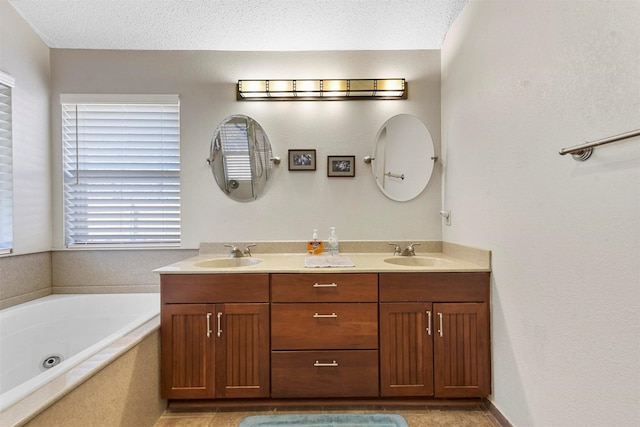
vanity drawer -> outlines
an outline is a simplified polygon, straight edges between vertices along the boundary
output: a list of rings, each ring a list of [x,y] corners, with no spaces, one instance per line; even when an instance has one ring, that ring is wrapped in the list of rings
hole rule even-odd
[[[376,303],[306,303],[302,304],[271,304],[271,350],[344,349],[378,349],[378,307]]]
[[[450,273],[380,273],[380,302],[389,302],[428,301],[435,302],[489,302],[490,272],[472,272]]]
[[[378,302],[378,275],[361,273],[303,273],[301,274],[271,274],[271,294],[272,302]]]
[[[262,302],[269,302],[269,274],[183,274],[161,275],[161,300],[163,304],[170,303],[189,303]]]
[[[281,398],[306,397],[310,398],[323,397],[363,397],[378,396],[379,392],[378,369],[378,350],[346,350],[344,351],[278,351],[272,352],[271,365],[271,395],[275,398]]]

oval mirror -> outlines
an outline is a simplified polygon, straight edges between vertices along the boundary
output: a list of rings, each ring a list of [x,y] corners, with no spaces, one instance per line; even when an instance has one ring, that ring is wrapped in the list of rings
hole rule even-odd
[[[248,116],[242,115],[232,115],[221,122],[215,131],[211,142],[210,155],[208,160],[214,177],[220,189],[231,198],[238,201],[249,201],[254,200],[264,193],[273,176],[274,170],[271,145],[267,136],[260,124]]]
[[[375,147],[371,162],[373,175],[380,190],[389,198],[396,201],[408,201],[418,196],[426,187],[430,179],[434,164],[434,148],[432,138],[425,124],[417,117],[407,114],[399,114],[386,121],[377,134]]]

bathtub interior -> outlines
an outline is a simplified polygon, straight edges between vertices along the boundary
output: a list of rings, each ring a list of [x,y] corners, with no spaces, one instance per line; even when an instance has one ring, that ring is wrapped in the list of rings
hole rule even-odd
[[[160,294],[144,294],[53,295],[3,310],[0,314],[0,410],[4,409],[101,350],[111,343],[160,313]]]

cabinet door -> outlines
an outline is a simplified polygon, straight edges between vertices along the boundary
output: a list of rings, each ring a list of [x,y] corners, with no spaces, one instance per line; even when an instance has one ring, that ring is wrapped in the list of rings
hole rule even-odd
[[[435,378],[436,396],[448,398],[459,397],[484,397],[490,394],[490,353],[488,310],[488,303],[440,303],[433,305],[437,332],[435,338]]]
[[[211,398],[215,396],[214,383],[214,364],[215,340],[210,328],[213,320],[212,316],[215,306],[206,304],[163,304],[161,318],[161,333],[162,397],[172,399],[188,399]]]
[[[216,397],[223,398],[251,398],[268,397],[270,388],[269,379],[269,303],[246,304],[217,304],[216,309],[216,328],[215,332],[217,344],[216,352]]]
[[[381,396],[432,396],[434,391],[433,366],[433,334],[432,303],[380,303],[380,364]]]

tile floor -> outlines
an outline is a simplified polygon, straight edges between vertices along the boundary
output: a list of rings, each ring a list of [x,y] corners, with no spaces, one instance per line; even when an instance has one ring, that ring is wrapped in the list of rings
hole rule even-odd
[[[403,415],[410,427],[500,427],[500,425],[490,412],[483,407],[447,407],[443,408],[437,407],[404,407],[395,409],[388,408],[375,410],[362,409],[358,410],[333,409],[306,411],[301,412],[316,413],[323,412],[362,413],[386,412]],[[245,416],[282,413],[282,412],[297,413],[301,411],[289,408],[281,409],[233,412],[223,409],[219,410],[187,412],[183,411],[167,410],[157,422],[154,427],[237,427],[239,423]]]

